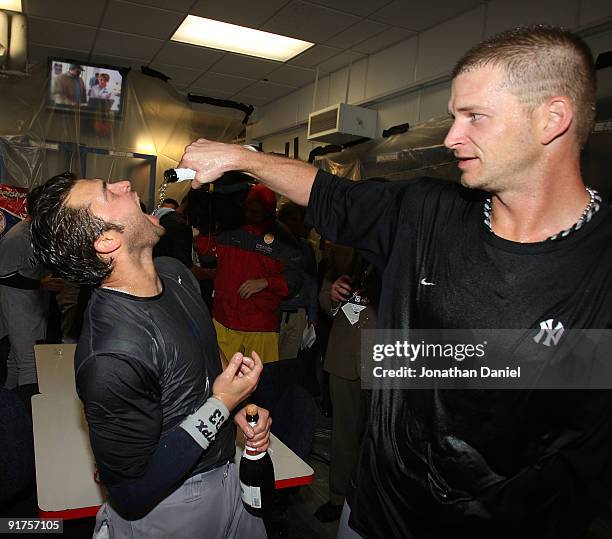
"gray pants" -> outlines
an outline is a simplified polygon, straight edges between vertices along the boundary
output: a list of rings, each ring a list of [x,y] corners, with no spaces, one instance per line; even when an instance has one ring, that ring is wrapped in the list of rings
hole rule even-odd
[[[47,321],[48,296],[45,292],[38,290],[24,290],[0,285],[0,314],[3,318],[2,325],[9,338],[11,348],[7,363],[7,379],[4,386],[8,389],[12,389],[18,386],[37,383],[37,376],[34,347],[37,341],[45,338]]]
[[[241,499],[237,466],[231,463],[214,470],[191,477],[186,482],[141,519],[130,521],[121,518],[108,503],[103,504],[96,517],[94,539],[195,539],[199,538],[214,539],[263,539],[267,537],[263,521],[249,514],[244,508]]]
[[[351,511],[347,503],[345,501],[343,508],[341,516],[337,533],[337,539],[362,539],[362,536],[360,535],[351,528],[348,523],[350,516]]]

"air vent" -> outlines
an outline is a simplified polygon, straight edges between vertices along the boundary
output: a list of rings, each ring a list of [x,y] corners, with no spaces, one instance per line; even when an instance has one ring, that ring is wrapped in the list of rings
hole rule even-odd
[[[308,140],[312,140],[334,144],[345,144],[352,141],[364,138],[375,138],[377,123],[377,111],[341,103],[309,114]]]
[[[310,132],[317,133],[330,130],[335,129],[337,124],[338,108],[334,108],[334,109],[314,115],[310,121]]]

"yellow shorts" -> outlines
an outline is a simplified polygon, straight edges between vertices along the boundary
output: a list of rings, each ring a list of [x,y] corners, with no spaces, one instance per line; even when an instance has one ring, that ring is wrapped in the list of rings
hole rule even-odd
[[[236,353],[240,352],[248,356],[254,351],[258,354],[264,364],[279,360],[279,333],[275,332],[249,332],[230,329],[224,326],[213,318],[213,323],[216,330],[218,345],[228,360]]]

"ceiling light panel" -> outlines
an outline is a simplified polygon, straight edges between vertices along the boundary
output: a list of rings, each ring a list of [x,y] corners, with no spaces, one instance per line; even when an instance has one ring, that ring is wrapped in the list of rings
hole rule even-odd
[[[296,56],[314,45],[313,43],[271,33],[195,16],[189,14],[170,40],[186,43],[267,59],[284,62]]]
[[[0,9],[13,11],[16,12],[22,12],[22,5],[21,0],[0,0]]]

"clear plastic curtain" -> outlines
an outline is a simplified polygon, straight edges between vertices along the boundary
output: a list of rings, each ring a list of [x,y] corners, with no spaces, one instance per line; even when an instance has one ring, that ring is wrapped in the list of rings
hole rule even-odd
[[[124,81],[122,111],[118,114],[90,106],[91,100],[79,107],[61,110],[53,106],[51,67],[45,64],[34,68],[29,78],[0,78],[0,94],[3,106],[0,118],[0,184],[29,188],[40,184],[53,175],[69,170],[81,176],[114,181],[123,178],[131,179],[142,200],[153,205],[152,195],[160,185],[164,169],[176,166],[186,145],[200,137],[227,142],[237,138],[244,129],[242,112],[224,108],[191,104],[169,84],[136,71],[130,71]],[[188,186],[171,186],[166,195],[181,199]],[[87,89],[89,73],[82,78]],[[132,154],[148,156],[145,160]],[[150,185],[154,175],[155,187]]]
[[[459,175],[452,152],[445,148],[443,142],[452,122],[448,117],[429,121],[410,128],[407,132],[384,138],[372,140],[342,151],[317,158],[314,164],[328,172],[355,180],[376,177],[384,177],[391,180],[398,179],[408,179],[420,176],[429,176],[458,182]]]

